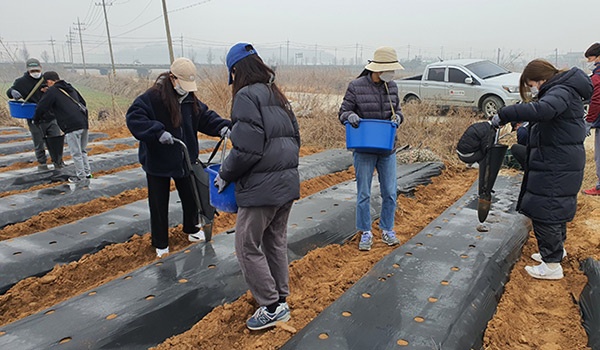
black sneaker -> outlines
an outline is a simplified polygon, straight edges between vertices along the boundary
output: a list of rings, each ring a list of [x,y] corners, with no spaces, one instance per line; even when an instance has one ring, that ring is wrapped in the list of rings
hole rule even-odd
[[[88,179],[94,178],[93,177],[93,175],[91,174],[89,174],[84,177]]]

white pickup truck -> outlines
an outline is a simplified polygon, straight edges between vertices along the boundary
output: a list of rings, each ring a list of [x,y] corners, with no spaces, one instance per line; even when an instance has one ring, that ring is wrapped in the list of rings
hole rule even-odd
[[[460,59],[438,62],[427,65],[423,75],[395,80],[398,86],[400,101],[407,103],[424,101],[443,107],[471,107],[482,111],[486,117],[491,117],[503,106],[518,103],[521,99],[519,92],[519,84],[520,74],[511,72],[504,68],[488,60],[476,59]]]

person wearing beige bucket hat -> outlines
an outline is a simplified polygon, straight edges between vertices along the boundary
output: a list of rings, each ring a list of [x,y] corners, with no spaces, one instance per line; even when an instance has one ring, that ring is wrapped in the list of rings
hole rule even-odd
[[[200,132],[210,136],[223,136],[230,132],[231,121],[223,118],[198,99],[194,92],[198,90],[195,82],[196,74],[195,64],[187,58],[178,58],[170,65],[170,70],[159,75],[153,86],[136,98],[126,113],[126,123],[133,136],[139,140],[139,160],[146,174],[148,187],[148,200],[150,212],[151,240],[158,258],[169,253],[168,239],[170,182],[173,177],[180,199],[183,211],[183,232],[188,235],[188,240],[193,242],[205,240],[205,236],[199,224],[198,207],[195,201],[192,181],[184,165],[184,152],[182,145],[175,143],[174,137],[184,142],[191,161],[197,160],[199,152],[197,133]]]
[[[384,46],[376,49],[372,60],[369,60],[362,73],[354,80],[350,82],[339,111],[339,119],[342,124],[348,124],[355,128],[359,127],[361,120],[366,119],[375,119],[392,121],[398,126],[403,123],[404,118],[401,112],[397,85],[393,80],[396,70],[405,69],[398,61],[396,51],[391,47]],[[394,230],[394,217],[397,204],[396,197],[397,178],[396,173],[396,149],[374,153],[370,150],[363,150],[353,149],[353,156],[357,188],[356,225],[357,231],[361,233],[359,244],[359,250],[367,251],[371,249],[373,240],[370,204],[372,177],[376,168],[378,174],[382,203],[379,226],[382,231],[382,239],[384,243],[391,246],[398,245],[399,241]]]

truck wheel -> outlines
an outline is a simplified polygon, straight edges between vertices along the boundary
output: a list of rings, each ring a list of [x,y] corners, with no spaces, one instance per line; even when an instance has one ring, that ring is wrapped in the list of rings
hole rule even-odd
[[[494,115],[498,113],[497,112],[500,108],[504,106],[504,105],[503,101],[499,98],[495,96],[488,96],[483,100],[482,105],[482,110],[486,118],[490,118]]]
[[[420,103],[420,99],[417,97],[413,95],[409,95],[411,96],[407,96],[404,100],[404,104],[407,104]]]

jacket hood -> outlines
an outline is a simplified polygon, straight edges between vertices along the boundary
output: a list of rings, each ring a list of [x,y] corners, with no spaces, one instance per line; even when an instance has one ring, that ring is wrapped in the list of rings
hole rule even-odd
[[[74,91],[74,89],[71,84],[63,80],[60,80],[55,82],[54,86],[57,88],[65,90],[68,93]]]
[[[583,100],[587,100],[591,98],[593,90],[593,86],[589,77],[581,69],[573,67],[569,71],[559,73],[543,84],[540,90],[540,97],[552,87],[558,85],[564,85],[573,89],[580,95]]]

